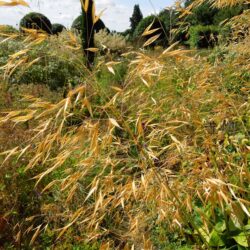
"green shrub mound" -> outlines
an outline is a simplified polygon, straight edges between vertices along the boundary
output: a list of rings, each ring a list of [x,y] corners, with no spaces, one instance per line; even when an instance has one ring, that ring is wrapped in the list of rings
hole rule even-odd
[[[192,26],[189,31],[189,37],[190,37],[188,42],[191,47],[193,48],[197,48],[199,49],[212,47],[216,46],[218,43],[218,38],[220,31],[218,26],[211,25],[207,26],[198,25],[196,26]]]
[[[70,83],[73,87],[74,86],[80,83],[80,78],[82,74],[76,66],[76,63],[72,63],[72,58],[78,58],[77,60],[81,61],[82,55],[80,55],[57,45],[63,43],[66,39],[63,35],[58,37],[52,35],[51,38],[38,46],[34,46],[27,54],[30,62],[34,61],[36,58],[40,58],[40,60],[30,66],[27,71],[24,65],[20,65],[13,73],[9,79],[9,83],[14,85],[25,84],[43,84],[47,86],[52,90],[56,90],[66,86]],[[20,38],[20,40],[10,40],[4,43],[0,43],[0,74],[1,75],[5,74],[2,68],[8,61],[10,54],[14,54],[23,49],[23,42]]]
[[[94,26],[95,28],[95,32],[97,33],[102,30],[106,29],[108,32],[109,34],[110,32],[111,31],[107,28],[106,27],[104,23],[100,18],[95,24]]]
[[[52,25],[49,19],[41,13],[31,12],[23,17],[20,22],[20,27],[21,31],[23,31],[22,28],[33,29],[42,30],[48,33],[48,34],[52,34]]]
[[[141,20],[136,29],[133,35],[134,39],[139,39],[143,41],[144,42],[154,36],[160,34],[159,38],[153,43],[152,42],[151,46],[162,45],[160,46],[165,46],[167,45],[166,28],[162,19],[153,15],[151,15]],[[153,23],[150,29],[150,30],[159,29],[154,32],[145,36],[142,37],[142,35],[145,30],[151,23]]]
[[[83,24],[83,19],[82,15],[78,16],[73,22],[71,28],[79,33],[81,33],[82,28]],[[97,33],[101,30],[102,30],[106,29],[109,34],[110,32],[110,30],[105,26],[104,22],[100,19],[95,23],[94,27],[94,31]]]
[[[55,23],[56,24],[52,24],[52,32],[54,35],[58,35],[60,33],[64,30],[66,30],[66,27],[61,24]]]

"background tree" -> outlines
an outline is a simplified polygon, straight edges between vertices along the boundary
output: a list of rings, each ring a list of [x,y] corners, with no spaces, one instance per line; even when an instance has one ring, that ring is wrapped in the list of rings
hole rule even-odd
[[[211,5],[212,4],[207,1],[203,1],[205,2],[192,10],[192,14],[187,17],[186,21],[190,23],[192,25],[212,25],[215,16],[219,11],[218,9],[211,6]],[[193,3],[195,1],[193,0],[187,0],[185,3],[185,7],[186,7]]]
[[[139,5],[135,5],[134,8],[134,9],[131,19],[130,17],[131,28],[131,32],[133,33],[140,22],[143,18],[143,15],[140,9]]]

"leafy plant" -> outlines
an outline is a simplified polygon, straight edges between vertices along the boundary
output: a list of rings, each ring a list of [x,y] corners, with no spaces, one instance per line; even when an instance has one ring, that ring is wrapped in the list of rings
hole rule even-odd
[[[22,65],[13,72],[7,79],[10,84],[44,84],[48,86],[54,90],[68,85],[69,83],[73,85],[77,85],[81,81],[80,78],[84,72],[80,72],[78,69],[78,64],[83,65],[83,60],[80,55],[78,51],[70,50],[64,50],[62,46],[58,46],[59,43],[64,43],[68,38],[68,33],[64,32],[57,36],[50,37],[50,40],[44,43],[40,46],[35,46],[25,55],[29,58],[26,65]],[[15,41],[11,40],[0,44],[0,65],[4,66],[7,62],[10,54],[14,54],[20,50],[23,45],[22,40],[17,40]],[[27,65],[30,68],[27,71]],[[35,63],[30,63],[35,61]]]
[[[188,42],[192,48],[205,48],[214,47],[217,43],[218,45],[219,28],[216,26],[203,26],[200,25],[196,26],[192,26],[189,31],[189,37],[190,37]]]

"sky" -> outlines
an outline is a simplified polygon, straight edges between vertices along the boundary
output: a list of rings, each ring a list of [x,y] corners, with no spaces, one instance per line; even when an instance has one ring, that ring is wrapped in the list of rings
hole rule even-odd
[[[60,23],[66,26],[66,27],[70,27],[73,21],[80,13],[80,0],[25,0],[30,4],[30,8],[18,6],[14,7],[0,7],[0,24],[8,24],[17,27],[21,18],[26,14],[32,11],[39,12],[45,15],[49,18],[52,23]],[[130,25],[129,20],[132,14],[134,5],[139,4],[144,16],[157,12],[162,9],[169,6],[173,5],[175,1],[173,0],[96,0],[95,2],[96,4],[97,14],[104,9],[106,9],[104,13],[101,18],[105,23],[105,24],[110,30],[123,31],[127,29]]]

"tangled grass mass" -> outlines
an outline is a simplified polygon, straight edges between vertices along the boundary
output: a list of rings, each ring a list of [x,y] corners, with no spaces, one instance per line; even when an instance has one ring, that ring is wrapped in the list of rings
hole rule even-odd
[[[63,28],[53,36],[36,29],[25,29],[25,34],[1,25],[0,40],[0,162],[1,166],[0,181],[0,249],[79,249],[83,250],[108,249],[174,249],[178,250],[201,249],[250,249],[250,137],[250,105],[249,101],[250,61],[249,10],[247,9],[228,21],[231,27],[229,39],[214,38],[212,48],[198,49],[189,46],[191,41],[195,44],[194,36],[185,44],[172,40],[167,42],[167,48],[156,42],[158,38],[164,39],[158,28],[152,30],[152,22],[144,31],[141,42],[136,38],[136,46],[131,42],[132,36],[102,30],[94,35],[95,47],[87,47],[88,51],[95,54],[94,64],[86,63],[86,53],[82,49],[84,35]],[[196,0],[187,6],[177,5],[176,9],[181,17],[189,17],[191,12],[205,1]],[[247,5],[249,1],[215,1],[207,1],[218,9],[240,4]],[[198,34],[197,25],[191,30],[200,43],[204,37]],[[82,1],[82,12],[86,10],[88,1]],[[12,1],[13,5],[27,3],[23,1]],[[205,39],[213,39],[212,31]],[[7,1],[0,1],[2,6]],[[199,26],[199,30],[206,30]]]

